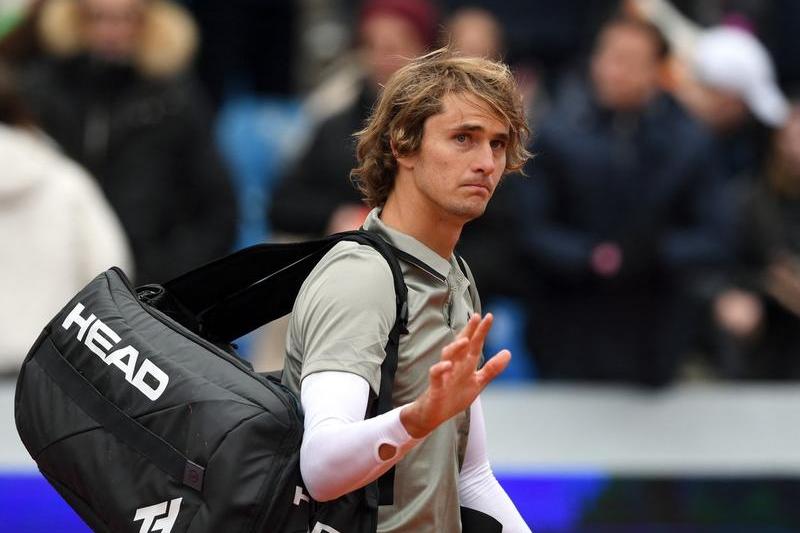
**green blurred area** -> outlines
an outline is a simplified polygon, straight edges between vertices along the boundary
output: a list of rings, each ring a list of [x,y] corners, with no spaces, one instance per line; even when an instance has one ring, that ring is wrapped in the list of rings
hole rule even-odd
[[[20,23],[24,16],[24,11],[16,10],[8,12],[4,12],[0,10],[0,41]]]

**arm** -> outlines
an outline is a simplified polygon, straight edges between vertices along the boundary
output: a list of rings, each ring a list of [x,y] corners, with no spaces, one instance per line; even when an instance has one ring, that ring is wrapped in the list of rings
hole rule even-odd
[[[369,383],[354,373],[327,371],[313,374],[304,379],[301,386],[301,400],[305,415],[305,430],[301,451],[300,463],[302,476],[310,495],[317,501],[327,501],[362,487],[375,480],[397,462],[421,440],[411,437],[400,422],[399,408],[374,418],[364,420],[369,396]]]
[[[336,498],[375,479],[414,445],[410,438],[423,438],[446,420],[468,408],[483,388],[508,365],[510,354],[505,350],[477,370],[484,340],[492,322],[491,314],[484,318],[474,315],[459,336],[442,350],[441,360],[430,368],[429,386],[425,392],[413,402],[374,419],[364,420],[369,390],[378,391],[380,378],[380,364],[384,356],[383,346],[394,319],[394,303],[391,270],[372,248],[343,242],[333,249],[309,276],[296,300],[287,345],[303,354],[300,390],[308,430],[301,451],[301,469],[307,487],[314,498],[322,501]],[[340,375],[332,382],[331,374]]]
[[[475,371],[477,360],[473,351],[475,347],[481,348],[492,319],[490,314],[481,321],[475,314],[457,340],[443,349],[442,360],[430,369],[430,387],[414,402],[374,418],[364,420],[369,394],[369,385],[366,380],[354,374],[329,371],[312,374],[304,379],[301,386],[301,401],[305,414],[305,432],[301,449],[301,473],[311,496],[318,501],[332,500],[372,482],[396,463],[423,438],[441,424],[471,404],[485,385],[505,368],[510,358],[508,352],[501,352],[480,370]]]
[[[484,421],[480,398],[473,402],[470,411],[470,431],[464,460],[459,479],[459,499],[462,506],[490,515],[501,523],[505,533],[530,532],[529,528],[522,518],[511,500],[495,478],[490,466],[486,451],[486,438]]]

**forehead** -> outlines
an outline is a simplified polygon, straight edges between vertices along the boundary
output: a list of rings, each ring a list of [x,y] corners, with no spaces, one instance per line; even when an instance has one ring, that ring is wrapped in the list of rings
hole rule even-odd
[[[509,134],[510,126],[506,119],[500,116],[484,101],[473,95],[465,95],[448,93],[442,99],[442,108],[440,112],[429,117],[426,122],[426,126],[437,127],[448,129],[457,128],[463,125],[479,126],[491,134]]]

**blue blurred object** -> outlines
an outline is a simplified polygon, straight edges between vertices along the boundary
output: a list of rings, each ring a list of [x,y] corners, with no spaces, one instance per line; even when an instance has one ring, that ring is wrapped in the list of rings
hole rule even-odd
[[[537,532],[561,532],[574,531],[579,524],[586,509],[590,507],[601,494],[608,481],[608,476],[598,473],[583,473],[572,475],[565,474],[539,475],[527,475],[517,472],[498,472],[496,477],[517,507],[524,520]]]
[[[0,477],[0,521],[2,531],[20,533],[87,533],[91,531],[39,473],[3,473]]]
[[[484,313],[491,312],[494,316],[494,322],[487,339],[484,352],[486,357],[490,357],[502,349],[509,349],[512,354],[512,359],[505,371],[497,377],[495,382],[514,383],[535,381],[537,374],[534,361],[526,346],[524,331],[526,320],[525,310],[518,300],[511,298],[495,298],[486,302],[483,306]]]
[[[306,140],[310,126],[310,120],[304,110],[299,99],[270,98],[242,95],[228,100],[220,111],[217,123],[217,137],[220,148],[232,171],[238,196],[240,214],[238,248],[262,242],[269,238],[270,231],[266,213],[271,197],[272,189],[281,176],[286,166],[297,154],[297,150]]]

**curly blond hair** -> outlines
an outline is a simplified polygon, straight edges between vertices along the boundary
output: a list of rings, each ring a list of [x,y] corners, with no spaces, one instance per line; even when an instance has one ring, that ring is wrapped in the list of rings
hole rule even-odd
[[[441,48],[415,60],[399,70],[388,80],[364,128],[356,133],[358,166],[351,171],[351,178],[362,194],[366,203],[371,207],[383,206],[393,188],[397,169],[396,158],[412,155],[421,147],[425,119],[442,111],[442,99],[449,94],[474,96],[487,105],[490,110],[509,125],[510,137],[507,146],[505,174],[520,171],[531,154],[525,149],[529,132],[517,86],[510,70],[505,64],[486,59],[458,56],[448,48]]]

